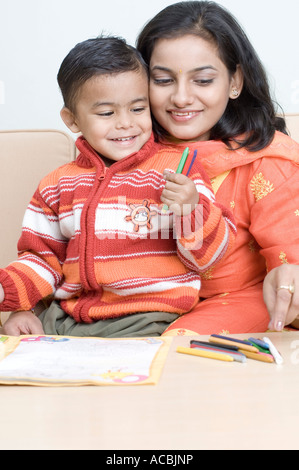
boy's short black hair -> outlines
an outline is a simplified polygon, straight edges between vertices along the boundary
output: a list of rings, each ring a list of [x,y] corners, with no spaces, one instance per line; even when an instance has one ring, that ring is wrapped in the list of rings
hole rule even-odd
[[[64,101],[64,105],[74,113],[75,107],[75,103],[77,94],[81,86],[89,79],[97,75],[121,73],[131,71],[143,71],[148,75],[148,68],[140,53],[133,47],[127,44],[123,38],[110,36],[105,37],[101,36],[78,43],[68,54],[63,61],[60,67],[57,77],[58,82]]]

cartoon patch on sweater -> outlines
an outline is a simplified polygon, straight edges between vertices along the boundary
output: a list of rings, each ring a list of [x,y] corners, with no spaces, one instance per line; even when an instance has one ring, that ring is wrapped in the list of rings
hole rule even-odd
[[[140,227],[146,226],[149,230],[152,228],[152,224],[150,222],[153,216],[157,215],[157,211],[151,211],[150,207],[150,203],[148,200],[144,200],[142,204],[128,204],[131,210],[131,214],[124,219],[129,222],[130,221],[133,223],[135,232],[139,232]]]

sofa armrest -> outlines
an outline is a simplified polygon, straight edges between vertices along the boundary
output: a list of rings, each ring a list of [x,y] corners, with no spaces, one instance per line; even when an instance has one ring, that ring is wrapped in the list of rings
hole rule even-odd
[[[75,142],[68,134],[57,130],[17,130],[15,131],[0,131],[0,210],[2,226],[0,232],[0,267],[4,267],[10,262],[16,259],[17,253],[17,243],[20,236],[23,217],[26,209],[41,179],[54,169],[75,159],[76,153]]]

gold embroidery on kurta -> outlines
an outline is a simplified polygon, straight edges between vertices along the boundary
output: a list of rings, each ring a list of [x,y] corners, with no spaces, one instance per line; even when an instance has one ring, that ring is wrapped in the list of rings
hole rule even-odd
[[[296,210],[295,212],[295,216],[298,217],[299,217],[299,210]]]
[[[213,278],[213,273],[212,275],[213,269],[214,268],[211,268],[209,269],[205,272],[201,274],[202,279],[207,280],[212,280]]]
[[[282,252],[281,251],[279,258],[282,264],[289,264],[288,262],[286,253]]]
[[[230,205],[231,209],[234,209],[236,205],[235,202],[236,201],[232,201],[231,203],[230,201]]]
[[[274,186],[269,182],[271,181],[266,181],[262,173],[258,173],[251,181],[251,182],[250,186],[256,200],[257,201],[261,200],[269,194],[274,191]]]

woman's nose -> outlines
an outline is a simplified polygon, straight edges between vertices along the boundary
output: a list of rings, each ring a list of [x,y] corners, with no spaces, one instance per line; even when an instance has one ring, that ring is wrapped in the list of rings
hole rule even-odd
[[[187,81],[181,80],[182,81],[178,81],[174,90],[172,97],[172,101],[175,106],[182,108],[188,106],[189,106],[193,103],[194,99],[194,98],[191,87],[188,83]]]

